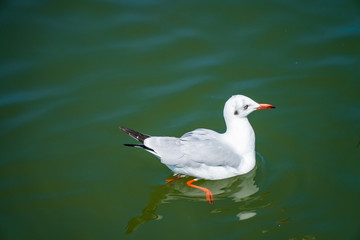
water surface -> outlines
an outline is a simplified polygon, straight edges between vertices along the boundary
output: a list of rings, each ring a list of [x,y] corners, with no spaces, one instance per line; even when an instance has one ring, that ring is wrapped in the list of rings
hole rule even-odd
[[[359,239],[360,163],[360,98],[359,92],[360,28],[359,3],[355,1],[206,1],[70,1],[36,1],[6,1],[1,4],[0,13],[1,50],[0,61],[0,127],[0,235],[2,239],[141,239],[151,236],[162,239]],[[202,192],[185,186],[186,178],[167,185],[165,179],[172,173],[154,157],[144,151],[126,148],[121,143],[134,142],[117,128],[120,124],[152,135],[178,136],[197,128],[209,128],[221,132],[225,130],[222,114],[223,103],[233,94],[244,94],[257,101],[276,105],[274,110],[254,112],[249,118],[256,133],[257,167],[249,174],[219,181],[198,181],[201,186],[210,188],[215,193],[213,205],[208,204]]]

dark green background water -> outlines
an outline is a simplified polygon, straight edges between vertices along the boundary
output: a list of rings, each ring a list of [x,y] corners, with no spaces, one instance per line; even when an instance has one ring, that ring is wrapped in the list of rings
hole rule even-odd
[[[360,2],[355,0],[335,1],[129,1],[37,1],[1,1],[0,8],[0,125],[0,239],[147,239],[151,237],[161,239],[360,239]],[[199,181],[199,185],[207,187],[215,194],[215,205],[207,204],[202,191],[188,188],[183,180],[166,185],[165,180],[171,173],[158,159],[143,151],[123,147],[122,143],[134,142],[117,128],[122,125],[153,135],[181,136],[185,132],[201,127],[225,131],[221,108],[232,94],[244,94],[259,102],[272,103],[277,109],[252,113],[250,120],[257,135],[257,169],[247,175],[219,181]]]

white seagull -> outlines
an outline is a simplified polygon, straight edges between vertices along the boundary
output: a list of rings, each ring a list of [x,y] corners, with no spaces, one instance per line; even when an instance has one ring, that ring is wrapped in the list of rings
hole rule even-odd
[[[276,108],[270,104],[260,104],[245,96],[241,95],[233,95],[225,104],[223,112],[226,125],[226,133],[220,133],[207,129],[199,129],[186,133],[181,138],[162,136],[149,136],[124,127],[119,128],[143,144],[125,144],[125,146],[138,147],[142,148],[158,157],[160,161],[177,174],[191,176],[196,178],[187,182],[188,185],[202,190],[206,193],[207,200],[213,204],[213,197],[210,190],[191,184],[198,179],[216,180],[228,178],[238,175],[245,174],[252,170],[255,166],[255,134],[253,129],[248,120],[247,116],[255,110]]]

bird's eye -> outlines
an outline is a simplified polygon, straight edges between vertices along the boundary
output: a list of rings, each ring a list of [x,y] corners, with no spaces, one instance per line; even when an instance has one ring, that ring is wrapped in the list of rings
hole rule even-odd
[[[248,105],[244,105],[243,108],[245,110],[249,109],[248,108]]]

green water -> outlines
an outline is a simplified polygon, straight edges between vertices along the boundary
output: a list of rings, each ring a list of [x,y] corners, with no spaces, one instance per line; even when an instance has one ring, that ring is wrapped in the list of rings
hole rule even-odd
[[[360,64],[360,5],[358,1],[144,1],[39,1],[3,1],[0,5],[0,127],[0,239],[165,239],[360,239]],[[121,143],[134,143],[131,139],[117,128],[121,125],[152,135],[178,136],[197,128],[209,128],[221,132],[225,130],[222,114],[223,103],[233,94],[244,94],[257,101],[275,105],[277,109],[255,112],[249,117],[256,134],[257,168],[246,175],[218,181],[199,180],[198,184],[213,190],[215,203],[210,205],[200,190],[187,188],[185,178],[166,185],[165,180],[171,173],[158,159],[144,151],[124,147]]]

